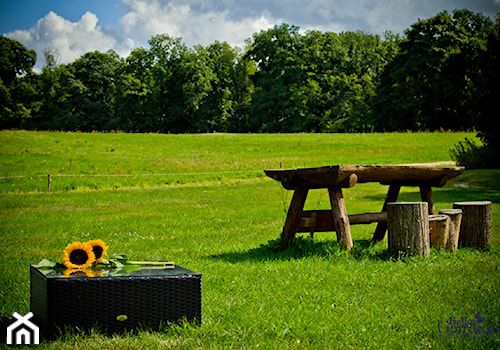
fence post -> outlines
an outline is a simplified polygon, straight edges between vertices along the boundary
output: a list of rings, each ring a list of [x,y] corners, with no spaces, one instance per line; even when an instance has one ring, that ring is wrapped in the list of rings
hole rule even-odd
[[[52,192],[51,191],[51,185],[52,179],[51,181],[51,176],[49,173],[48,178],[48,193]]]

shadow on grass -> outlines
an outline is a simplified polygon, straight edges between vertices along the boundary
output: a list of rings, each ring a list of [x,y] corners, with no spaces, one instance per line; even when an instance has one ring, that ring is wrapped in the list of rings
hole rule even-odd
[[[7,339],[6,338],[7,331],[6,331],[8,326],[12,324],[12,323],[16,320],[12,318],[2,317],[0,319],[0,329],[2,330],[2,334],[0,336],[0,344],[6,344]]]
[[[500,176],[500,170],[495,169],[483,170],[468,170],[459,176],[450,180],[443,188],[433,188],[433,192],[434,202],[454,202],[471,201],[488,200],[494,203],[500,203]],[[420,194],[417,187],[402,187],[398,200],[399,202],[420,200]],[[376,201],[380,201],[380,196],[370,195],[362,196],[365,199]]]
[[[488,200],[494,203],[500,203],[500,182],[497,180],[500,179],[500,170],[473,170],[465,172],[457,178],[453,179],[444,187],[436,190],[436,196],[441,201],[449,202],[466,201]]]
[[[281,249],[279,239],[269,241],[256,248],[241,252],[230,252],[211,256],[211,258],[232,262],[278,260],[291,260],[314,256],[327,259],[333,259],[341,257],[347,257],[357,259],[369,259],[383,261],[397,260],[387,249],[387,241],[374,243],[370,240],[355,240],[353,250],[349,253],[341,249],[337,241],[333,240],[324,242],[319,242],[307,237],[297,237],[289,243],[288,249]],[[445,187],[433,189],[435,203],[451,203],[461,201],[489,200],[494,203],[500,203],[500,170],[468,170],[458,177],[451,180]],[[397,201],[412,201],[419,200],[420,196],[419,190],[409,190],[405,187]],[[380,196],[367,195],[362,198],[380,201]],[[492,250],[497,251],[498,247]]]
[[[218,259],[233,263],[248,261],[287,260],[299,259],[312,256],[328,259],[335,259],[343,257],[347,257],[357,259],[364,259],[385,260],[383,261],[393,260],[394,258],[387,249],[387,242],[380,242],[374,243],[370,240],[357,240],[353,241],[354,247],[351,252],[341,249],[337,241],[334,240],[321,242],[315,241],[312,238],[299,236],[290,241],[286,249],[281,248],[279,239],[271,240],[266,243],[247,251],[237,252],[230,252],[209,256],[214,259]]]
[[[442,202],[454,202],[469,201],[488,200],[494,203],[500,203],[500,182],[497,180],[500,179],[500,170],[494,169],[485,169],[483,170],[470,170],[466,171],[461,175],[451,180],[443,188],[435,189],[435,201]]]
[[[338,242],[334,241],[326,241],[318,242],[309,237],[298,236],[289,242],[289,246],[285,249],[281,248],[279,239],[269,241],[265,244],[262,244],[258,247],[245,251],[224,253],[210,256],[210,258],[232,263],[283,260],[293,260],[310,257],[317,257],[321,259],[329,260],[333,261],[346,259],[380,261],[415,261],[415,259],[423,261],[429,261],[430,257],[424,258],[417,256],[398,257],[387,249],[387,241],[378,242],[374,242],[370,240],[355,240],[353,249],[349,252],[340,248]],[[440,257],[446,259],[461,259],[467,256],[478,256],[476,254],[500,256],[500,245],[493,244],[482,250],[467,247],[463,247],[453,252],[449,252],[443,249],[431,248],[431,258]]]

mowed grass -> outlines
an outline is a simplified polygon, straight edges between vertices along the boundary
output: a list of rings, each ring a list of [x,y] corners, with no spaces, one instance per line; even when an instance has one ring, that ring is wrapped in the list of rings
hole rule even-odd
[[[4,131],[0,133],[0,257],[0,317],[5,325],[15,311],[24,314],[29,311],[29,265],[44,258],[60,260],[63,247],[71,241],[100,238],[107,242],[111,253],[125,253],[137,260],[172,260],[182,266],[203,274],[203,323],[201,327],[183,324],[154,332],[148,330],[108,337],[97,332],[65,334],[55,341],[45,340],[39,348],[54,349],[260,348],[271,349],[294,348],[500,348],[499,335],[447,338],[438,332],[438,323],[451,317],[472,319],[479,312],[489,326],[500,325],[500,201],[499,170],[469,171],[433,192],[437,210],[451,208],[454,201],[489,200],[493,201],[492,246],[484,251],[463,248],[453,253],[433,249],[430,258],[412,258],[396,261],[387,255],[387,239],[375,245],[368,243],[376,225],[353,225],[354,250],[350,255],[339,249],[334,232],[316,233],[313,240],[301,234],[288,250],[276,251],[276,241],[282,228],[291,194],[263,174],[262,169],[342,164],[389,164],[450,161],[448,151],[458,140],[475,135],[468,133],[323,134],[239,135],[166,135],[98,134]],[[380,210],[388,187],[377,184],[359,184],[343,191],[349,214]],[[306,209],[329,208],[328,193],[316,189],[308,198]],[[419,200],[418,188],[403,188],[400,200]],[[47,174],[53,174],[52,193],[47,193]]]
[[[229,134],[214,134],[192,135],[67,133],[16,131],[1,131],[0,136],[0,192],[46,192],[48,185],[47,175],[51,175],[53,191],[84,190],[102,190],[124,188],[145,188],[179,184],[219,181],[225,182],[264,177],[263,169],[309,167],[337,164],[388,164],[443,161],[450,160],[449,148],[464,137],[474,137],[473,133],[431,133],[357,134],[249,134],[245,135]]]

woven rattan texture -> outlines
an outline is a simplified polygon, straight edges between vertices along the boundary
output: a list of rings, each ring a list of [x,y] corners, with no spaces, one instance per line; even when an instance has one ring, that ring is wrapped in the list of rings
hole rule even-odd
[[[46,277],[32,270],[32,310],[37,318],[35,307],[40,312],[46,312],[42,317],[41,322],[42,330],[49,334],[53,333],[59,328],[70,327],[78,329],[85,329],[97,326],[103,331],[111,333],[143,327],[157,329],[160,325],[184,319],[201,323],[202,291],[202,278],[201,274],[168,276],[97,278],[67,278],[47,279],[46,283],[33,283],[33,279],[42,279]],[[46,306],[40,299],[46,299]],[[36,290],[36,288],[46,288],[46,290]]]

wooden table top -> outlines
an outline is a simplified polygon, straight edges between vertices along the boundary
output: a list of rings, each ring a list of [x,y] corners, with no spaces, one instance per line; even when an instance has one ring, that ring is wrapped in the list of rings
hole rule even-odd
[[[264,170],[266,175],[282,183],[284,189],[293,190],[297,186],[306,187],[311,189],[318,188],[324,188],[336,186],[345,187],[351,187],[353,184],[352,178],[354,173],[354,183],[378,182],[385,185],[395,184],[399,184],[403,186],[418,186],[425,185],[435,187],[441,187],[445,185],[448,180],[462,174],[465,169],[464,167],[439,167],[427,164],[413,164],[409,165],[340,165],[311,168],[285,169],[274,169]]]

